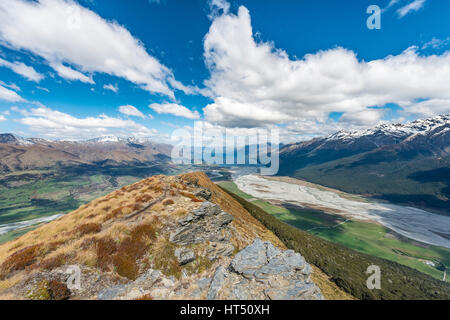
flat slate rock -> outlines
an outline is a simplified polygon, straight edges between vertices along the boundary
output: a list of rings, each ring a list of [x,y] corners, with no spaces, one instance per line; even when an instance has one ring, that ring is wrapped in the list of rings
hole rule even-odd
[[[274,246],[269,242],[264,242],[257,238],[253,243],[242,250],[233,258],[227,270],[222,266],[218,267],[214,276],[207,295],[208,299],[255,299],[306,300],[322,300],[324,298],[320,290],[310,279],[311,267],[300,254],[290,250],[282,250]]]

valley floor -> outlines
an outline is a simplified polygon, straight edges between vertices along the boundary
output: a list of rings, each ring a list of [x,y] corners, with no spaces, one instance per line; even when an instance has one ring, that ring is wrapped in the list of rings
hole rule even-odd
[[[270,191],[261,193],[257,197],[253,194],[246,193],[239,189],[234,182],[220,182],[221,186],[258,206],[279,219],[291,225],[327,240],[344,245],[357,251],[399,263],[413,268],[439,279],[443,279],[445,267],[450,266],[450,250],[444,247],[431,245],[409,239],[396,233],[380,224],[369,220],[364,221],[350,217],[326,212],[319,205],[314,208],[292,204],[286,201],[273,200],[273,195]],[[355,201],[365,201],[353,195],[345,195]]]

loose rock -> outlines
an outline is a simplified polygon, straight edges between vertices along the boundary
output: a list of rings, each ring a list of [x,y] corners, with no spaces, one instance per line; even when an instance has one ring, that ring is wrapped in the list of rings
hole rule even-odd
[[[189,263],[195,260],[195,255],[194,251],[186,248],[177,248],[175,251],[175,255],[178,260],[180,265],[184,265]]]

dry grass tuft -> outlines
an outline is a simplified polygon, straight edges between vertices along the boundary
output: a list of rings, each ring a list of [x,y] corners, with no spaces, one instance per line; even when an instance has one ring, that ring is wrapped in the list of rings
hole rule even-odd
[[[123,207],[119,207],[111,211],[111,212],[106,215],[105,220],[106,221],[110,220],[122,215],[123,213]]]
[[[174,201],[171,199],[166,199],[162,201],[162,205],[166,206],[174,204]]]
[[[158,204],[153,205],[151,209],[156,212],[159,213],[160,213],[164,210],[164,206],[160,203],[156,203]]]
[[[24,275],[18,274],[15,275],[7,279],[1,280],[0,281],[0,290],[5,290],[10,288],[21,282],[24,277]]]
[[[51,301],[52,300],[65,300],[69,298],[71,293],[66,284],[60,281],[54,280],[50,280],[48,283],[47,288],[49,292]]]
[[[160,239],[156,244],[153,250],[153,254],[151,257],[151,261],[155,269],[159,270],[168,277],[173,276],[178,279],[180,279],[182,270],[176,257],[175,256],[175,252],[176,246],[172,243],[166,239]]]
[[[188,192],[183,191],[181,192],[180,193],[180,194],[186,197],[191,199],[192,202],[202,202],[204,201],[198,198],[193,194]]]
[[[16,252],[7,258],[4,262],[0,267],[0,280],[2,280],[11,272],[16,271],[23,270],[28,267],[35,263],[37,258],[40,254],[43,248],[41,244],[30,246]]]
[[[55,280],[41,280],[36,286],[36,287],[27,294],[27,297],[32,300],[65,300],[69,298],[71,294],[65,283]]]
[[[58,248],[62,246],[67,242],[65,241],[59,240],[61,241],[55,241],[51,242],[47,245],[45,246],[47,247],[49,251],[53,251],[58,249]]]
[[[157,193],[161,193],[163,190],[162,186],[158,184],[156,185],[154,185],[149,188],[151,189],[155,192]]]
[[[144,208],[144,207],[143,203],[137,202],[133,205],[132,206],[132,211],[138,211]]]
[[[96,233],[100,232],[102,228],[101,224],[97,223],[87,223],[79,226],[75,231],[75,233],[78,233],[78,235],[83,236],[89,234]]]
[[[173,216],[177,218],[185,216],[188,212],[187,210],[183,208],[181,208],[177,209],[177,210],[173,212]]]
[[[146,194],[140,196],[135,199],[137,203],[138,202],[146,203],[153,199],[154,198],[150,195]]]
[[[61,253],[53,257],[48,258],[41,261],[38,265],[40,268],[48,270],[52,270],[66,264],[66,263],[68,259],[70,257],[66,254]]]
[[[140,300],[153,300],[153,298],[150,294],[146,294],[142,296],[135,299],[133,299],[137,301]]]
[[[144,255],[148,249],[150,242],[156,240],[156,231],[154,225],[150,223],[144,223],[133,228],[129,237],[125,238],[118,246],[117,251],[113,258],[113,262],[115,270],[118,274],[131,280],[135,280],[138,276],[140,270],[139,265],[139,261]]]
[[[101,270],[106,271],[110,271],[110,266],[112,262],[112,256],[116,253],[117,249],[116,243],[113,239],[109,237],[98,239],[93,238],[89,239],[85,245],[89,246],[90,241],[94,242],[96,246],[96,255],[97,265]]]
[[[113,262],[115,269],[115,270],[118,274],[131,280],[135,280],[138,277],[139,273],[139,267],[136,261],[132,260],[133,258],[128,256],[127,254],[122,255],[118,253],[113,258]]]

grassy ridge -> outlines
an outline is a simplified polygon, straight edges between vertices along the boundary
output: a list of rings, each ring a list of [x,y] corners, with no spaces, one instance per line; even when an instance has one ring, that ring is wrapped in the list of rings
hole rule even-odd
[[[136,182],[146,177],[158,174],[176,174],[195,169],[197,167],[172,166],[156,163],[149,163],[140,165],[131,165],[101,166],[89,165],[58,167],[50,169],[17,171],[0,176],[0,225],[71,212],[81,205],[110,193],[122,187]],[[17,238],[27,232],[35,229],[38,225],[19,229],[0,235],[0,244]],[[217,170],[217,167],[209,167],[210,170]],[[227,171],[219,172],[226,175]]]
[[[249,212],[282,240],[287,247],[301,253],[308,261],[321,269],[341,288],[359,299],[450,299],[450,285],[408,267],[389,261],[358,252],[320,238],[282,222],[256,205],[249,202],[234,193],[223,188],[227,192],[245,207]],[[381,270],[381,290],[371,290],[366,287],[367,276],[366,271],[370,265],[378,265]]]
[[[149,175],[161,173],[161,167],[150,165],[149,166],[135,167],[120,166],[114,167],[97,167],[91,166],[54,168],[54,170],[47,170],[19,171],[5,175],[0,175],[0,225],[71,212],[81,205],[111,192],[123,186],[136,182]],[[35,228],[35,226],[12,231],[0,236],[0,243],[10,241]]]

